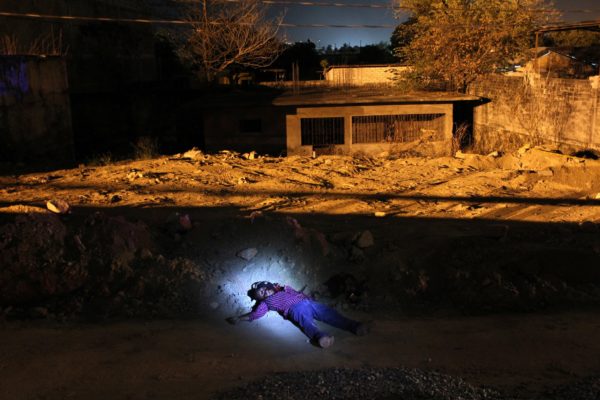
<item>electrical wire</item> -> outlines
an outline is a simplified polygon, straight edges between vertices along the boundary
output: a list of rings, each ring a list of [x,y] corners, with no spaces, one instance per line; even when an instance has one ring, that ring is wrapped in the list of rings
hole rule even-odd
[[[0,11],[0,17],[11,17],[28,19],[49,20],[74,21],[97,22],[107,22],[128,23],[176,25],[190,25],[194,23],[193,21],[178,20],[143,19],[133,18],[94,17],[76,16],[54,15],[27,13],[16,13]],[[387,29],[394,28],[397,26],[392,24],[384,25],[354,24],[350,25],[340,24],[296,24],[283,22],[278,25],[282,27],[303,28],[358,28]]]
[[[68,15],[54,15],[31,13],[21,13],[0,11],[0,17],[8,17],[29,19],[46,20],[96,22],[134,23],[145,24],[174,25],[192,25],[193,21],[181,20],[151,19],[131,18],[101,17],[76,16]],[[378,29],[393,29],[398,25],[388,24],[298,24],[281,22],[279,25],[286,28],[332,28],[355,29],[359,28]],[[600,20],[596,21],[587,21],[583,24],[587,26],[600,26]],[[551,25],[542,27],[539,29],[548,29],[556,27],[561,25]],[[495,26],[501,25],[499,24],[492,24]],[[230,0],[234,2],[239,0]],[[271,0],[275,2],[280,0]],[[457,24],[453,26],[461,26]]]

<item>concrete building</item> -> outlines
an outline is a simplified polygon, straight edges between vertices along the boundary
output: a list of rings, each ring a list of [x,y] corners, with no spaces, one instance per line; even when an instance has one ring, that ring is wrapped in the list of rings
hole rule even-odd
[[[438,143],[446,152],[458,119],[468,114],[463,109],[472,109],[475,104],[479,104],[479,97],[450,93],[424,93],[405,95],[390,90],[354,89],[325,90],[321,88],[299,94],[292,91],[234,92],[214,96],[201,103],[205,148],[209,151],[228,149],[243,151],[254,150],[271,154],[303,155],[320,154],[348,154],[357,153],[376,154],[392,150],[396,146],[409,143]]]
[[[537,52],[535,57],[524,65],[509,73],[508,76],[522,76],[527,74],[536,73],[546,77],[559,78],[575,78],[579,79],[586,78],[597,74],[598,70],[598,66],[580,59],[566,50],[543,48]]]

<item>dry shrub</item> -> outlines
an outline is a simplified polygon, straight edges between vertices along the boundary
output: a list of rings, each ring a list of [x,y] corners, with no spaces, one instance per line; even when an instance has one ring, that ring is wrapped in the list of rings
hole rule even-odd
[[[20,43],[15,35],[6,35],[0,36],[0,55],[34,55],[57,56],[61,56],[66,54],[67,50],[63,42],[62,30],[57,33],[56,34],[52,28],[48,34],[39,36],[29,43],[27,44]]]
[[[469,140],[469,131],[470,125],[466,123],[463,123],[456,127],[452,137],[451,150],[451,155],[455,154],[458,150],[462,150],[465,146]]]
[[[504,130],[500,130],[484,129],[482,133],[481,131],[475,138],[473,146],[470,150],[475,153],[482,154],[488,154],[495,151],[503,153],[508,153],[513,152],[527,144],[538,145],[532,142],[532,138],[528,136]]]
[[[111,152],[107,152],[105,153],[99,154],[92,157],[87,160],[86,163],[89,166],[105,166],[110,164],[114,162],[113,156]]]
[[[153,137],[143,136],[138,138],[132,146],[134,150],[134,158],[138,160],[150,159],[155,157],[159,155],[159,150],[158,139]]]

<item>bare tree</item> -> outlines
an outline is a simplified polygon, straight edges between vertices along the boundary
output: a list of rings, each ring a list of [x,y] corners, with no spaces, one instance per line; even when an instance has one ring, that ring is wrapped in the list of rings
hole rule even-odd
[[[188,7],[188,17],[192,27],[187,36],[186,41],[181,47],[179,53],[186,60],[200,68],[208,82],[212,82],[217,75],[235,66],[258,68],[269,66],[281,52],[282,45],[277,36],[283,16],[268,19],[266,6],[259,0],[201,0]]]

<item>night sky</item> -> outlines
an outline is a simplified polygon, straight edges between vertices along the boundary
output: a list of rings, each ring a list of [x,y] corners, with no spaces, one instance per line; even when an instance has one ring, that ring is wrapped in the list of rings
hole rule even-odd
[[[395,19],[391,9],[348,8],[334,7],[318,7],[297,6],[288,7],[285,16],[285,22],[293,24],[349,24],[396,25],[402,21]],[[383,41],[389,41],[393,28],[380,29],[366,28],[361,29],[333,28],[289,28],[283,28],[282,33],[289,42],[304,41],[308,39],[316,43],[318,48],[330,45],[339,47],[346,43],[354,45],[377,43]],[[600,0],[555,0],[556,7],[564,12],[563,18],[568,21],[579,21],[600,19]],[[359,4],[367,4],[371,3],[378,4],[385,3],[385,0],[311,0],[315,1],[352,3]],[[565,10],[587,9],[593,12],[569,12]],[[278,6],[278,12],[284,9]]]

